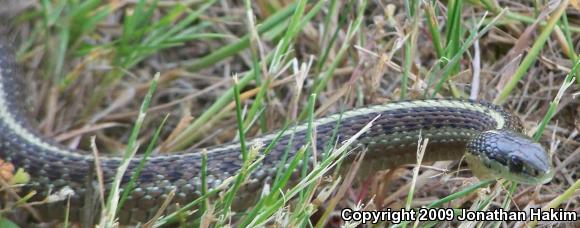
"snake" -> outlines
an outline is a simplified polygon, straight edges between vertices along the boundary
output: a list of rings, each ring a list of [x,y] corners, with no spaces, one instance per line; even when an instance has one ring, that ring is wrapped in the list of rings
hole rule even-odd
[[[481,179],[501,178],[521,183],[535,185],[547,183],[553,178],[554,171],[548,154],[542,145],[526,135],[522,123],[517,116],[500,107],[484,101],[453,99],[424,99],[393,102],[357,108],[314,119],[310,122],[298,123],[284,131],[275,131],[246,140],[247,149],[255,145],[268,145],[269,150],[255,170],[250,174],[240,190],[241,201],[248,201],[245,197],[258,196],[264,185],[271,182],[279,169],[289,168],[288,163],[304,145],[319,152],[298,165],[295,174],[305,165],[310,168],[323,158],[321,151],[335,148],[346,140],[357,136],[350,146],[355,151],[347,156],[351,158],[364,150],[365,154],[361,167],[372,171],[391,168],[416,163],[418,138],[429,138],[422,162],[465,159],[475,175]],[[69,148],[40,133],[30,113],[26,85],[9,46],[3,42],[0,46],[0,158],[29,174],[30,180],[23,188],[44,197],[65,187],[72,190],[70,218],[74,219],[74,213],[83,208],[83,199],[90,194],[87,179],[95,170],[95,157],[89,152]],[[140,174],[119,216],[122,223],[145,221],[153,215],[168,196],[171,191],[175,192],[171,205],[185,204],[199,198],[202,192],[202,149],[207,157],[206,180],[208,189],[216,189],[227,179],[237,174],[243,165],[242,147],[238,141],[201,149],[188,149],[176,153],[154,154],[147,158]],[[122,157],[100,153],[98,161],[107,193],[122,161]],[[42,214],[50,218],[63,219],[65,202],[51,202]],[[138,155],[129,161],[122,183],[126,183],[134,173],[142,158]],[[370,127],[361,135],[356,134],[371,122]],[[301,175],[291,175],[290,180],[297,181]],[[263,153],[266,147],[261,147],[258,153]],[[346,163],[354,159],[345,159]]]

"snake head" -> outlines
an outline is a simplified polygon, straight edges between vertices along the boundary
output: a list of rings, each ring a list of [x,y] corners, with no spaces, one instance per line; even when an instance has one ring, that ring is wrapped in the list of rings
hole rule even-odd
[[[506,130],[492,130],[481,133],[468,142],[467,146],[466,159],[475,175],[482,179],[493,179],[502,178],[521,183],[534,185],[547,183],[552,179],[554,172],[550,162],[550,158],[544,147],[529,137],[525,135]]]

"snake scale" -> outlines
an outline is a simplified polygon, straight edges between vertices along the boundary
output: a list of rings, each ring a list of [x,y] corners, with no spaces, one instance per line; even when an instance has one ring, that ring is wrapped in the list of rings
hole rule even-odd
[[[530,184],[546,183],[554,174],[549,158],[542,146],[523,134],[523,128],[517,117],[497,106],[485,102],[449,99],[445,100],[422,100],[397,102],[354,109],[314,120],[316,149],[321,152],[324,147],[335,142],[339,143],[353,136],[372,120],[376,119],[370,128],[355,141],[356,146],[367,149],[363,167],[369,170],[384,169],[408,163],[415,163],[416,148],[419,135],[430,139],[424,161],[451,160],[459,159],[464,155],[477,176],[485,178],[504,178]],[[74,191],[71,205],[73,209],[80,209],[87,191],[87,177],[94,167],[94,157],[88,152],[67,148],[40,134],[26,111],[26,92],[22,78],[7,46],[0,43],[0,159],[26,171],[32,177],[25,189],[38,191],[38,196],[46,196],[49,191],[57,191],[66,186]],[[173,154],[153,155],[148,159],[124,209],[120,211],[121,222],[145,221],[154,213],[170,191],[176,189],[176,194],[172,202],[184,204],[198,198],[200,194],[200,176],[201,156],[198,149],[192,149]],[[287,148],[289,158],[293,157],[296,151],[307,142],[307,124],[298,124],[282,134],[256,171],[252,173],[242,189],[242,194],[257,195],[264,183],[271,181]],[[238,171],[242,163],[239,143],[231,143],[208,148],[207,184],[209,188],[214,188]],[[108,189],[121,161],[121,157],[105,156],[99,157],[105,183]],[[46,213],[51,217],[62,219],[64,202],[56,202],[49,205]],[[248,146],[260,143],[267,145],[278,135],[277,131],[248,140]],[[123,182],[128,181],[140,159],[138,155],[130,163]],[[336,139],[331,137],[337,125]],[[76,216],[73,212],[81,210],[71,210],[72,219]]]

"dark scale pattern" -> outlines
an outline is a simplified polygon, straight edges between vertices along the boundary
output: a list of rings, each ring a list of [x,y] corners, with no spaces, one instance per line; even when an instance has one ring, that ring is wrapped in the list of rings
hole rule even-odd
[[[387,168],[393,165],[399,165],[415,151],[412,145],[416,142],[419,130],[433,138],[434,143],[457,146],[453,143],[464,143],[474,133],[494,129],[497,124],[488,113],[459,107],[419,106],[412,101],[402,103],[408,108],[384,110],[380,112],[371,111],[383,106],[373,106],[368,113],[346,112],[342,118],[336,140],[331,137],[337,124],[334,120],[317,125],[316,149],[320,160],[325,147],[346,140],[354,135],[379,114],[381,118],[377,119],[371,129],[358,140],[359,146],[367,146],[372,153],[368,158],[380,166],[373,168]],[[17,134],[13,128],[14,124],[6,116],[0,116],[0,158],[26,170],[33,177],[29,188],[38,191],[40,196],[45,196],[48,190],[56,191],[68,185],[76,192],[71,205],[82,205],[84,196],[87,191],[87,179],[94,170],[94,158],[74,154],[91,154],[86,152],[71,151],[38,134],[26,115],[25,104],[19,103],[26,97],[19,74],[4,46],[0,46],[0,79],[1,87],[0,94],[5,102],[4,107],[17,122],[16,124],[30,132],[37,138],[57,149],[47,149],[31,143],[29,139]],[[148,161],[127,204],[127,209],[121,212],[121,222],[142,221],[150,217],[156,210],[171,189],[177,190],[174,202],[187,203],[199,196],[200,182],[199,176],[201,161],[199,151],[185,151],[172,156],[162,155],[153,156]],[[307,141],[305,129],[290,134],[283,135],[263,161],[260,168],[250,177],[241,197],[255,197],[265,181],[271,179],[284,155],[287,148],[290,160],[294,154]],[[242,163],[239,148],[235,143],[206,149],[208,153],[208,185],[212,188],[217,187],[225,178],[235,175]],[[459,104],[470,104],[499,112],[507,121],[505,128],[520,131],[522,126],[516,119],[498,107],[489,104],[469,101],[453,101]],[[107,188],[113,179],[120,160],[108,157],[100,158]],[[437,152],[435,159],[449,158],[442,153],[463,154],[463,148],[449,146],[450,152]],[[123,181],[128,181],[139,161],[139,157],[132,161]],[[272,141],[271,137],[252,140],[249,145],[262,141],[264,148]],[[49,211],[64,211],[62,202],[48,206]],[[449,132],[462,133],[455,135],[444,134]],[[412,153],[405,152],[405,148],[412,149]],[[252,201],[244,198],[245,203]]]

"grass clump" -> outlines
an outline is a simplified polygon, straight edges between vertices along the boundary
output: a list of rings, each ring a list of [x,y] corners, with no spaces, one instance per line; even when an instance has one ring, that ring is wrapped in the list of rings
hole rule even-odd
[[[84,136],[96,134],[95,147],[102,151],[118,151],[125,158],[136,152],[148,154],[170,152],[192,147],[200,148],[238,141],[242,146],[242,169],[218,189],[207,189],[207,155],[203,156],[201,167],[202,196],[172,213],[156,216],[147,225],[155,226],[175,223],[211,226],[276,224],[308,227],[334,225],[336,211],[366,202],[364,209],[436,207],[483,209],[500,208],[515,210],[536,207],[579,207],[569,195],[577,190],[579,166],[573,155],[578,152],[576,121],[580,80],[576,77],[578,57],[575,51],[580,25],[570,0],[554,5],[523,1],[425,1],[407,0],[389,3],[359,0],[339,1],[185,1],[181,2],[149,1],[106,2],[90,1],[46,1],[21,9],[11,21],[10,39],[20,39],[17,56],[32,92],[32,115],[40,121],[40,131],[70,147],[91,150],[91,142]],[[469,173],[450,174],[423,168],[415,172],[406,168],[382,172],[366,182],[357,180],[355,174],[325,179],[332,167],[340,166],[354,138],[341,145],[331,142],[325,151],[314,150],[315,120],[321,116],[367,105],[403,99],[416,99],[429,97],[449,97],[488,100],[506,107],[518,115],[537,140],[552,143],[557,176],[550,184],[534,188],[506,183],[474,182]],[[241,213],[231,209],[233,202],[248,178],[260,165],[277,141],[256,148],[246,144],[249,138],[278,129],[290,132],[298,121],[309,125],[307,143],[291,157],[286,154],[284,160],[288,167],[279,166],[269,186],[265,186],[254,206]],[[127,196],[124,191],[107,200],[102,225],[113,226]],[[0,223],[23,223],[4,216],[23,206],[0,205]],[[310,171],[299,165],[317,154],[325,155]],[[471,225],[450,221],[438,221],[413,226]],[[300,169],[301,180],[296,184],[290,181],[293,169]],[[536,223],[492,222],[493,227]],[[459,168],[458,164],[433,164],[444,170]],[[1,185],[0,194],[9,195],[8,186]],[[150,107],[145,120],[142,100]],[[482,188],[493,187],[490,194],[481,194]],[[143,142],[152,142],[146,149],[136,147]],[[150,72],[160,72],[153,81]],[[112,189],[131,188],[131,184]],[[155,95],[148,89],[157,86]]]

